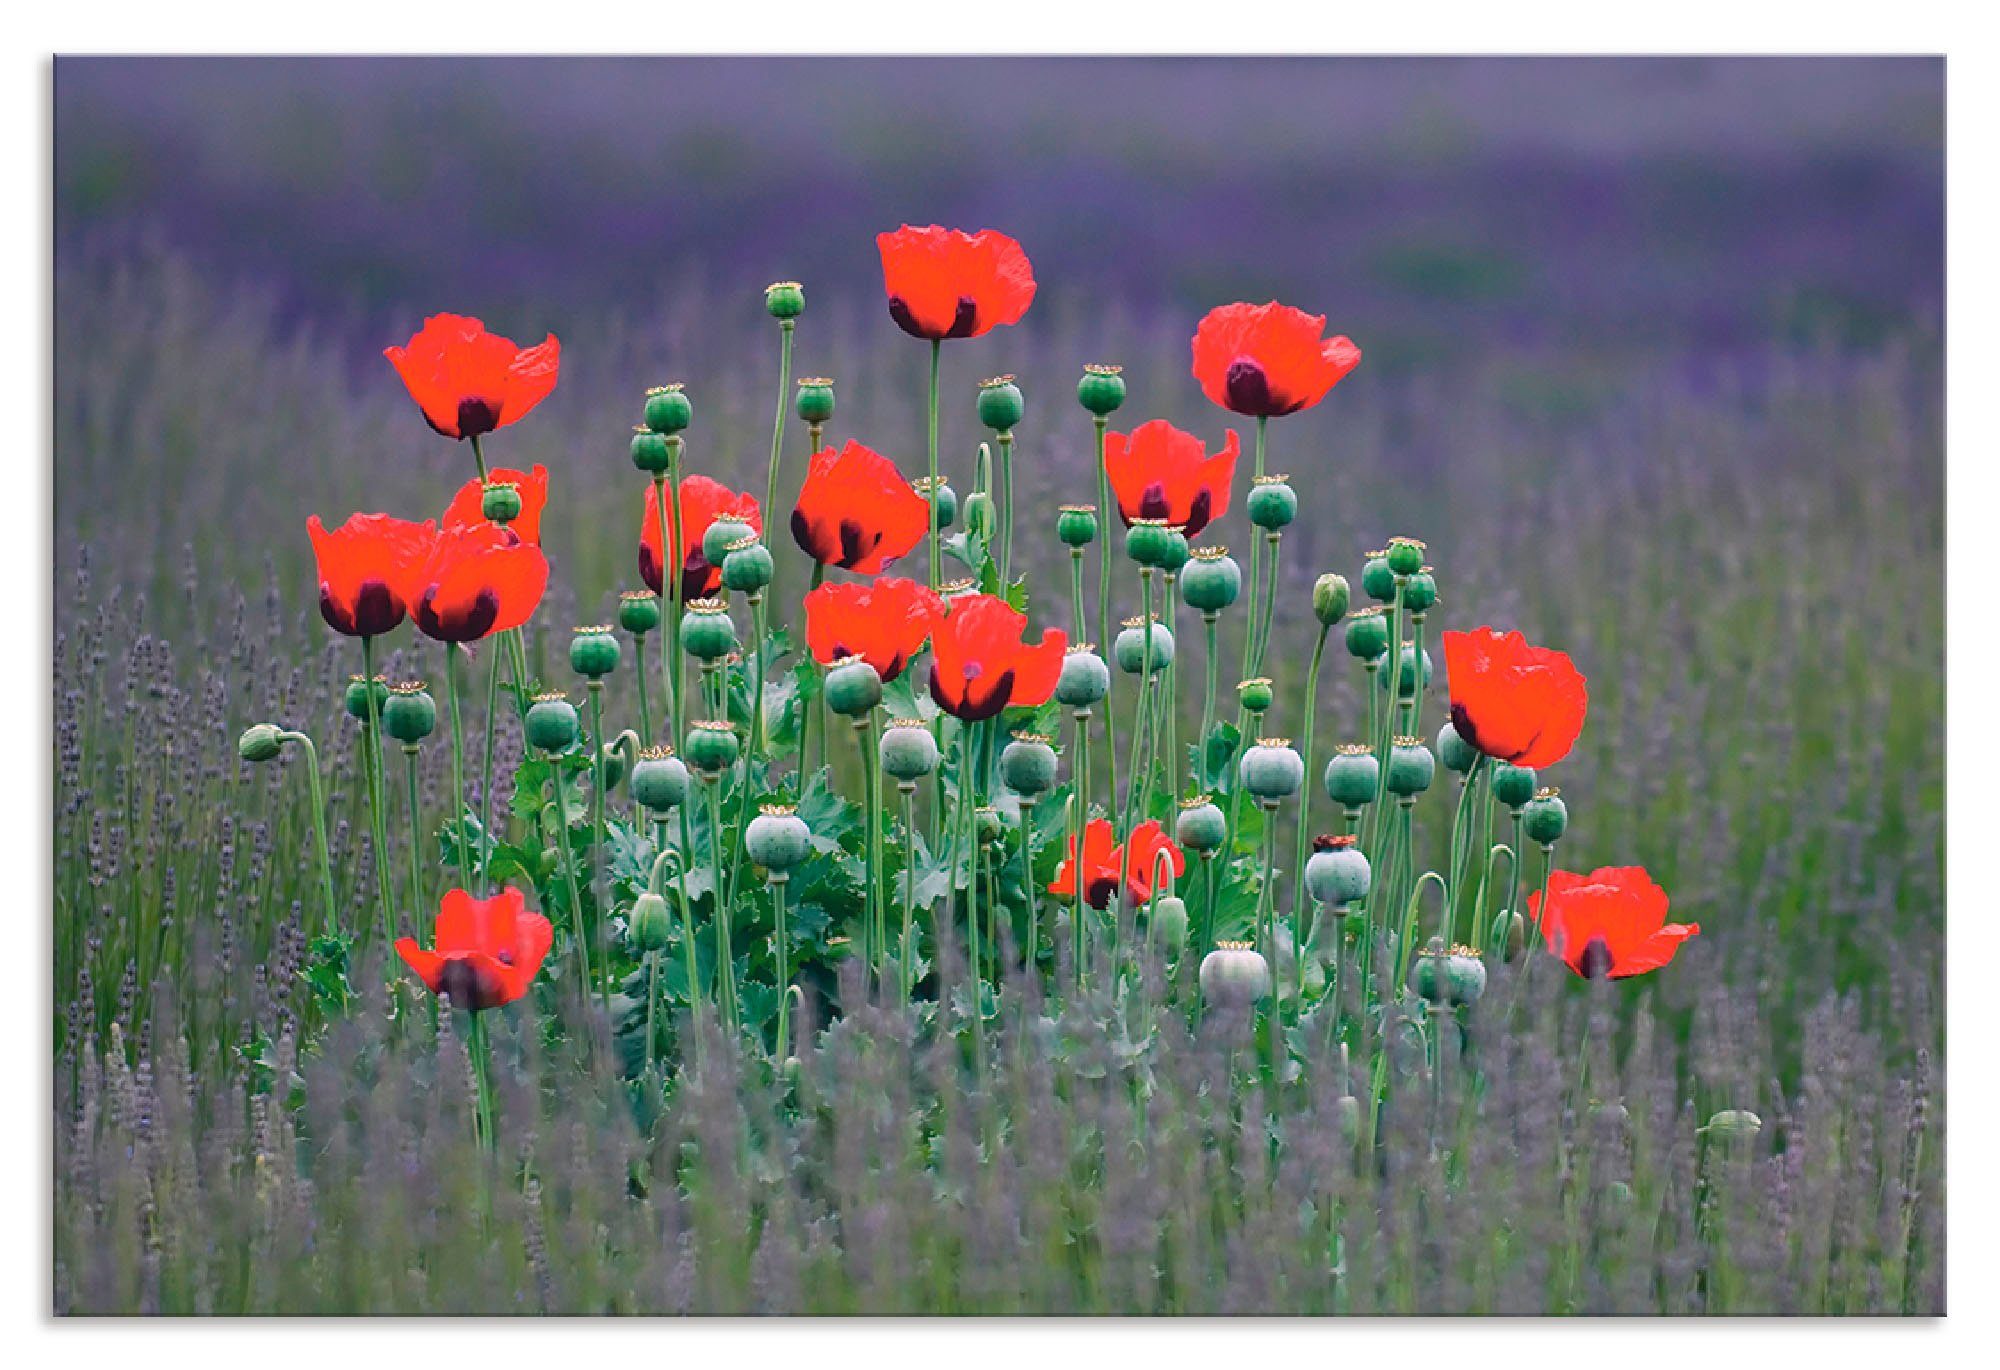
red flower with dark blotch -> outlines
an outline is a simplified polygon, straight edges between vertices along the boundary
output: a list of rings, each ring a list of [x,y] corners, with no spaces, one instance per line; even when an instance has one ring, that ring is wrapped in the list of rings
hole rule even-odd
[[[545,915],[527,912],[521,892],[505,885],[491,898],[477,901],[464,889],[454,889],[444,894],[435,928],[434,949],[424,949],[411,937],[398,938],[394,948],[432,993],[448,995],[454,1007],[475,1011],[497,1007],[520,999],[527,991],[552,945],[553,929]]]
[[[516,485],[521,501],[521,512],[507,526],[526,542],[538,546],[541,517],[547,501],[549,475],[545,465],[536,464],[530,472],[525,473],[505,467],[492,467],[486,483],[475,477],[462,485],[443,515],[442,526],[447,529],[487,523],[483,508],[485,485],[491,483]]]
[[[945,601],[918,581],[886,575],[870,583],[826,583],[808,593],[804,599],[807,645],[814,658],[826,665],[845,657],[860,657],[873,666],[884,682],[897,678],[930,635],[934,625],[945,611]]]
[[[1234,303],[1212,309],[1201,321],[1192,340],[1192,372],[1210,401],[1251,418],[1283,416],[1316,404],[1361,361],[1361,350],[1346,336],[1323,338],[1325,319],[1273,301],[1262,305]]]
[[[995,326],[1015,324],[1023,316],[1037,290],[1029,261],[1017,240],[989,228],[972,235],[934,225],[918,228],[905,224],[895,232],[877,235],[891,317],[907,334],[931,340],[980,336]]]
[[[1463,740],[1486,755],[1524,767],[1541,768],[1562,760],[1570,752],[1584,725],[1588,702],[1586,680],[1563,651],[1532,646],[1519,631],[1505,633],[1483,626],[1470,631],[1448,631],[1442,634],[1453,728]]]
[[[396,628],[413,605],[423,565],[432,550],[437,525],[430,521],[419,523],[382,514],[353,514],[335,530],[327,530],[317,515],[308,518],[307,526],[318,564],[321,613],[333,629],[348,636],[376,637]]]
[[[791,519],[791,530],[797,545],[820,564],[873,575],[913,549],[929,533],[929,503],[913,489],[891,460],[851,439],[839,450],[829,447],[813,455]]]
[[[998,716],[1008,706],[1036,706],[1052,696],[1066,650],[1066,633],[1048,628],[1037,645],[1021,641],[1028,618],[1001,598],[984,594],[966,594],[946,601],[946,613],[933,625],[930,691],[938,706],[966,723]]]
[[[1082,872],[1084,902],[1099,910],[1107,907],[1123,876],[1127,903],[1136,906],[1147,902],[1154,892],[1153,879],[1157,859],[1162,852],[1168,854],[1173,877],[1185,873],[1185,858],[1176,844],[1165,834],[1159,822],[1150,820],[1138,826],[1125,846],[1114,845],[1114,828],[1109,820],[1099,818],[1086,823],[1083,845]],[[1070,840],[1069,852],[1048,889],[1051,894],[1073,896],[1077,893],[1078,864],[1074,839]]]
[[[1222,448],[1210,456],[1202,439],[1158,419],[1140,425],[1128,435],[1112,431],[1105,434],[1104,465],[1124,523],[1129,525],[1136,519],[1159,519],[1180,527],[1190,539],[1226,512],[1240,443],[1236,431],[1228,430]]]
[[[740,520],[761,535],[762,523],[758,501],[748,493],[739,494],[706,476],[694,475],[683,478],[679,485],[679,544],[687,547],[686,557],[677,559],[681,565],[680,594],[682,601],[713,596],[721,584],[721,570],[707,561],[701,547],[706,530],[719,516]],[[657,593],[662,593],[660,508],[656,486],[648,486],[640,536],[639,569],[644,582]],[[670,539],[676,535],[670,520],[666,532]]]
[[[1699,925],[1666,923],[1670,899],[1642,867],[1603,867],[1585,876],[1557,869],[1549,876],[1546,906],[1540,891],[1531,892],[1528,905],[1532,924],[1540,927],[1549,950],[1583,978],[1623,978],[1651,972],[1668,964],[1684,941],[1699,934]]]
[[[479,319],[446,314],[432,316],[406,346],[385,348],[384,355],[395,367],[428,422],[439,434],[456,439],[476,437],[522,418],[552,391],[558,380],[560,344],[553,334],[534,347],[523,349],[507,338],[487,332]]]
[[[421,587],[412,603],[412,617],[420,631],[437,641],[461,643],[480,639],[524,625],[540,604],[548,579],[548,563],[540,548],[519,538],[511,529],[488,522],[440,531],[419,583]]]

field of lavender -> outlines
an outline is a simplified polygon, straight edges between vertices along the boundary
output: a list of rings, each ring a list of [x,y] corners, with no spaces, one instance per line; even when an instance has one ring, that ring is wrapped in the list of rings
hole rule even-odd
[[[53,1285],[58,1313],[1939,1314],[1944,1294],[1943,345],[1922,264],[1884,262],[1830,313],[1732,320],[1705,351],[1703,301],[1686,297],[1659,345],[1630,347],[1585,284],[1549,308],[1599,323],[1526,348],[1503,343],[1527,300],[1492,309],[1433,258],[1423,270],[1458,341],[1434,349],[1421,298],[1362,311],[1409,344],[1271,431],[1271,465],[1298,488],[1272,601],[1269,731],[1332,744],[1371,735],[1373,678],[1333,638],[1316,694],[1301,693],[1322,572],[1350,580],[1393,534],[1424,538],[1439,592],[1429,631],[1497,624],[1562,647],[1589,675],[1589,722],[1560,766],[1563,869],[1643,865],[1700,933],[1654,974],[1593,980],[1540,953],[1491,956],[1476,1004],[1384,1002],[1345,1021],[1300,980],[1259,1005],[1206,994],[1154,904],[1112,913],[1113,973],[1078,975],[1059,907],[1041,962],[1007,941],[966,1003],[967,949],[943,918],[922,991],[909,1006],[851,950],[838,871],[871,869],[849,811],[874,757],[829,735],[827,779],[792,797],[840,840],[798,906],[794,1047],[770,1033],[786,979],[748,949],[742,1034],[694,1017],[684,978],[652,1014],[646,961],[625,958],[579,992],[566,916],[597,918],[604,949],[631,935],[653,835],[595,843],[591,809],[555,794],[559,836],[523,852],[518,878],[566,931],[533,993],[483,1014],[443,1009],[374,934],[382,873],[409,928],[478,862],[441,827],[458,788],[444,733],[388,758],[389,845],[372,835],[363,730],[344,703],[359,652],[325,623],[305,517],[372,508],[432,518],[474,470],[465,445],[436,437],[379,351],[458,299],[315,299],[328,235],[295,271],[227,272],[157,219],[142,233],[102,212],[120,105],[149,112],[147,88],[102,68],[77,77],[79,142],[58,173],[54,732]],[[549,284],[550,321],[524,288],[504,327],[524,342],[561,331],[562,381],[530,418],[485,439],[493,463],[551,471],[539,536],[553,574],[522,639],[524,677],[580,694],[570,626],[614,622],[635,587],[646,480],[628,453],[648,385],[688,382],[687,468],[762,495],[779,361],[766,301],[724,268],[626,308]],[[1122,363],[1129,419],[1163,417],[1214,442],[1228,422],[1188,376],[1191,278],[1132,307],[1084,308],[1069,241],[1036,264],[1053,297],[1010,328],[944,345],[939,450],[960,492],[973,489],[981,378],[1012,372],[1026,401],[1012,444],[1014,554],[1036,625],[1067,623],[1071,589],[1056,507],[1097,498],[1093,422],[1075,398],[1084,363]],[[837,378],[832,440],[859,437],[915,472],[926,448],[924,350],[889,321],[874,283],[824,255],[797,328],[796,375]],[[491,641],[469,653],[466,733],[496,750],[469,778],[471,812],[501,831],[544,833],[542,788],[560,772],[526,745],[511,701],[486,694]],[[994,863],[989,907],[1030,908],[1064,857],[1065,813],[1024,803],[994,816],[1001,853],[1026,829],[1031,881]],[[1248,847],[1224,898],[1294,907],[1293,841],[1341,824],[1314,770],[1271,831],[1287,860],[1261,885]],[[311,736],[323,771],[336,924],[358,935],[329,952],[306,757],[245,761],[237,739],[263,721]],[[807,434],[791,419],[774,507],[775,621],[794,621],[809,569],[783,527],[806,474]],[[1444,770],[1416,803],[1414,869],[1453,869],[1459,778]],[[608,734],[638,718],[649,654],[629,639],[600,696]],[[1179,739],[1200,737],[1201,625],[1180,610]],[[402,631],[374,662],[388,680],[439,679],[438,643]],[[1448,718],[1446,680],[1416,694],[1414,732],[1430,741]],[[609,891],[564,889],[563,862],[602,852]],[[1208,542],[1250,548],[1243,482]],[[972,889],[913,840],[934,902]],[[1247,616],[1235,609],[1215,644],[1231,691]],[[1869,238],[1903,234],[1893,195],[1866,196]],[[302,224],[325,185],[313,180],[265,222]],[[1838,229],[1802,248],[1817,272],[1847,259]],[[194,143],[168,120],[158,175],[169,176]],[[1120,569],[1113,618],[1140,612],[1137,578]],[[1314,973],[1343,980],[1361,964],[1314,948]],[[1220,270],[1216,242],[1183,241],[1179,257]],[[1896,185],[1864,156],[1841,184]],[[740,931],[768,937],[770,903],[756,904]],[[604,795],[622,823],[636,798],[615,782]]]

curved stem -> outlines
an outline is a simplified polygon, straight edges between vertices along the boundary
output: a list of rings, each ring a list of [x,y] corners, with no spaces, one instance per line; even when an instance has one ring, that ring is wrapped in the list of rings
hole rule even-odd
[[[662,870],[670,864],[674,869],[676,897],[680,915],[684,966],[690,1000],[698,1065],[702,1056],[705,1025],[704,1004],[698,965],[698,955],[693,920],[685,883],[686,865],[685,850],[676,850],[667,846],[667,824],[663,820],[656,822],[656,854],[649,882],[649,890],[659,893]],[[687,833],[685,805],[679,807],[684,847]]]
[[[280,733],[281,739],[299,744],[306,754],[310,805],[316,844],[324,907],[324,923],[321,931],[332,932],[337,925],[337,907],[330,861],[322,781],[317,750],[310,737],[301,732],[288,730]]]

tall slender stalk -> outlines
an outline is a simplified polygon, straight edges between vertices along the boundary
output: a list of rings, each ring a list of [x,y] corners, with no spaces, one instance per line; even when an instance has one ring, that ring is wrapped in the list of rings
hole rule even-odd
[[[1254,536],[1251,540],[1248,573],[1250,596],[1247,608],[1245,648],[1243,662],[1242,679],[1252,678],[1257,674],[1253,667],[1253,654],[1256,644],[1255,626],[1258,621],[1261,551],[1260,545]],[[1266,458],[1267,418],[1259,415],[1255,430],[1253,483],[1265,476]]]
[[[936,496],[939,484],[939,374],[941,354],[941,340],[933,339],[931,343],[927,401],[927,446],[929,483],[926,490],[926,497],[929,504],[927,545],[928,561],[928,587],[935,593],[940,587],[940,534]]]
[[[579,949],[581,982],[584,1004],[588,1003],[594,977],[591,966],[590,949],[591,934],[584,912],[568,831],[567,789],[564,769],[559,757],[552,756],[550,760],[556,800],[556,839],[571,907],[573,928]],[[602,990],[605,1011],[609,1012],[608,986]]]
[[[418,773],[419,747],[418,743],[404,743],[402,749],[405,754],[409,813],[410,883],[412,906],[413,931],[421,938],[426,932],[423,922],[423,911],[427,905],[423,893],[423,866],[421,850],[422,815]]]
[[[916,832],[914,806],[916,787],[914,781],[898,780],[898,787],[905,851],[903,882],[902,928],[898,970],[901,1007],[908,1008],[914,984],[914,927],[916,848]]]
[[[363,691],[367,706],[366,726],[363,740],[364,769],[369,801],[373,845],[385,951],[395,938],[390,850],[387,838],[386,803],[381,742],[380,713],[374,690],[373,638],[364,634],[361,638],[363,661]]]
[[[1112,502],[1105,456],[1108,416],[1094,415],[1094,458],[1098,480],[1098,509],[1104,532],[1098,539],[1099,575],[1097,602],[1097,641],[1100,650],[1109,654],[1112,649],[1109,612],[1112,556],[1109,521],[1116,506]],[[1116,772],[1117,739],[1115,727],[1117,674],[1114,670],[1103,706],[1106,746],[1107,812],[1116,813],[1118,802]]]
[[[320,930],[329,933],[337,927],[337,908],[328,845],[323,787],[317,750],[310,737],[302,732],[286,730],[279,733],[280,739],[300,745],[306,755],[309,796],[324,907],[324,922]],[[308,927],[308,937],[314,931]]]
[[[483,897],[491,895],[492,885],[490,869],[491,843],[484,840],[492,830],[495,810],[493,802],[493,786],[501,656],[497,641],[489,660],[489,686],[486,705],[484,755],[480,824],[481,837],[480,874]]]
[[[1310,830],[1310,813],[1315,789],[1314,752],[1314,736],[1317,710],[1317,683],[1331,625],[1322,624],[1309,662],[1301,711],[1301,752],[1306,780],[1301,793],[1296,823],[1292,921],[1295,956],[1302,998],[1304,941],[1302,933],[1302,912],[1304,901],[1304,878]]]
[[[767,478],[767,493],[762,513],[767,529],[777,506],[777,487],[784,429],[790,401],[792,354],[796,320],[788,318],[779,320],[781,336],[780,371],[773,433]],[[777,572],[773,569],[773,585]]]
[[[450,826],[457,847],[461,854],[469,858],[471,854],[464,844],[466,801],[463,758],[464,745],[460,695],[459,664],[460,647],[453,643],[445,643],[446,683],[451,734],[452,776],[452,803]],[[486,823],[480,823],[481,835],[485,835]],[[467,875],[471,865],[468,858]]]

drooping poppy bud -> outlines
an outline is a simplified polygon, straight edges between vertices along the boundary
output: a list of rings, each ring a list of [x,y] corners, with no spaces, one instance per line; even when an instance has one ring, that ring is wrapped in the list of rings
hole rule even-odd
[[[1315,617],[1323,627],[1331,628],[1346,616],[1350,603],[1350,588],[1345,578],[1337,573],[1326,573],[1316,579],[1312,599]]]
[[[260,723],[250,727],[241,734],[238,745],[239,755],[244,761],[256,764],[273,760],[282,752],[283,744],[282,730],[270,723]]]

